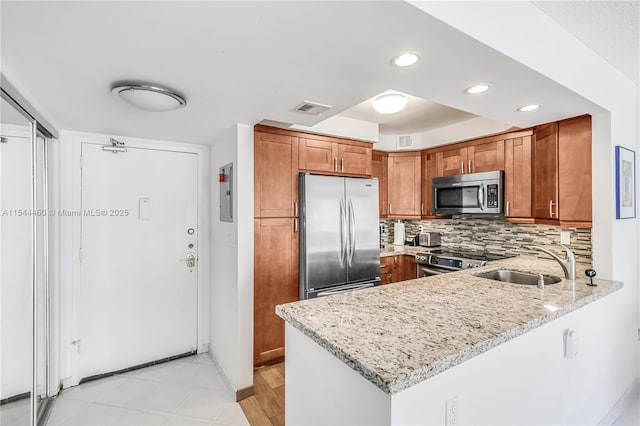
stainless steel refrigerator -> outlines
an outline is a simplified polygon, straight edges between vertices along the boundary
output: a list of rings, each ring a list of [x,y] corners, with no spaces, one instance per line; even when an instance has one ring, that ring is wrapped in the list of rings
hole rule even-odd
[[[378,179],[324,176],[299,173],[300,226],[300,299],[307,299],[376,285],[380,284],[380,256],[378,193]]]

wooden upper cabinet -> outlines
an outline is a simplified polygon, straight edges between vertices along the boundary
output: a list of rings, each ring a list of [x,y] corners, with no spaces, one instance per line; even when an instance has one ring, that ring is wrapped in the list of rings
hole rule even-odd
[[[350,141],[350,143],[340,143],[340,139],[330,140],[307,138],[301,137],[299,148],[299,169],[306,171],[338,175],[348,175],[371,176],[372,147],[371,143]]]
[[[423,217],[435,217],[435,213],[433,212],[432,201],[432,178],[440,176],[438,164],[439,157],[437,153],[426,153],[422,155],[422,194],[421,213]]]
[[[440,160],[438,166],[439,167],[438,174],[440,176],[447,176],[458,175],[466,173],[467,167],[467,150],[466,146],[461,148],[445,149],[437,153]]]
[[[254,365],[257,366],[281,359],[284,355],[284,321],[275,314],[275,305],[296,301],[299,299],[298,280],[298,229],[297,218],[264,218],[254,220]]]
[[[498,141],[482,142],[465,147],[461,147],[450,149],[442,149],[441,154],[440,176],[447,176],[491,171],[504,170],[504,140],[496,140]]]
[[[525,136],[506,140],[504,150],[504,168],[505,172],[504,181],[505,185],[504,196],[504,214],[505,218],[516,218],[529,219],[528,222],[533,222],[532,217],[532,165],[531,161],[532,151],[532,140],[531,136]],[[515,219],[511,221],[521,221]]]
[[[534,217],[544,219],[557,219],[558,187],[558,124],[555,122],[536,127],[535,132],[533,168],[534,189],[533,206]]]
[[[560,220],[570,226],[569,222],[592,222],[592,129],[590,116],[583,116],[577,118],[565,120],[558,123],[558,216]]]
[[[297,214],[298,190],[298,137],[255,131],[254,136],[254,217],[292,217]]]
[[[370,176],[372,173],[372,147],[359,146],[346,144],[337,144],[339,172],[348,174],[365,175]]]
[[[372,164],[371,174],[373,178],[378,178],[379,190],[379,216],[382,218],[386,218],[388,214],[387,182],[388,168],[388,156],[386,153],[378,151],[373,151],[371,164]]]
[[[420,152],[406,152],[404,153],[389,153],[388,164],[388,184],[389,218],[419,218],[421,215],[421,156]]]
[[[307,171],[328,172],[336,172],[338,165],[338,147],[336,143],[328,141],[304,138],[300,138],[299,155],[299,169]]]
[[[465,166],[465,173],[476,173],[501,170],[504,170],[504,140],[499,140],[497,141],[482,143],[472,145],[467,148],[467,163]]]

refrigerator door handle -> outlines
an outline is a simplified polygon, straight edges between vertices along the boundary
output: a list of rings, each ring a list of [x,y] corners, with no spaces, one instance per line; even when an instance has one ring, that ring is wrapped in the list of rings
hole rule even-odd
[[[353,205],[351,198],[348,202],[349,222],[349,241],[350,251],[348,259],[348,266],[352,266],[353,257],[355,253],[356,234],[355,229],[355,221]]]
[[[347,235],[346,223],[345,206],[344,199],[340,199],[340,267],[344,267],[345,256],[346,242],[346,233]]]

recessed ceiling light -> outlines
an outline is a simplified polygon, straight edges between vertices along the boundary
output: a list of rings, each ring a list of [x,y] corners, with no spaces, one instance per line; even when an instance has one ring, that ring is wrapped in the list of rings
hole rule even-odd
[[[540,108],[542,106],[538,104],[533,104],[531,105],[523,106],[517,109],[517,111],[522,112],[527,112],[536,110]]]
[[[155,86],[140,84],[118,84],[112,88],[111,92],[117,95],[130,104],[143,110],[156,112],[167,111],[183,108],[187,103],[184,97],[170,90]]]
[[[408,102],[407,98],[403,95],[398,93],[388,94],[382,95],[376,98],[373,103],[373,106],[376,111],[382,114],[391,114],[396,113],[404,109]]]
[[[392,65],[399,67],[406,67],[416,64],[420,59],[420,54],[413,52],[408,52],[392,59]]]
[[[482,93],[490,89],[491,87],[490,85],[486,84],[480,84],[469,87],[465,91],[465,93],[470,94],[477,94]]]

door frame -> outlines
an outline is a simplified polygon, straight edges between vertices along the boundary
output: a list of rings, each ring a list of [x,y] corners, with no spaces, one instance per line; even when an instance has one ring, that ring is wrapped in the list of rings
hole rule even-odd
[[[209,185],[210,181],[209,160],[209,146],[129,137],[123,136],[82,133],[72,136],[72,169],[73,177],[71,210],[81,211],[81,173],[80,162],[82,144],[109,145],[111,137],[123,142],[127,147],[185,153],[197,154],[198,205],[197,209],[198,231],[198,261],[199,265],[197,279],[197,353],[208,352],[209,338],[209,292],[210,262]],[[81,320],[81,277],[80,268],[81,220],[74,220],[68,231],[72,232],[70,260],[72,264],[71,279],[71,310],[70,339],[61,343],[70,346],[70,376],[63,381],[63,387],[76,386],[82,378],[80,374],[80,354],[82,342],[74,343],[80,340]]]

